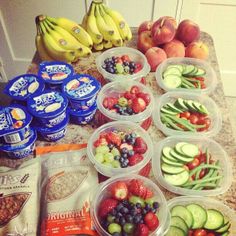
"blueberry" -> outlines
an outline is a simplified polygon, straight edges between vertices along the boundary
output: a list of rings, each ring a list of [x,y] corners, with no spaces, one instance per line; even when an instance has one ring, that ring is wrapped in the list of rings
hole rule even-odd
[[[142,214],[145,215],[146,215],[148,211],[146,209],[142,209]]]
[[[108,148],[111,150],[114,146],[114,144],[110,143],[108,144]]]
[[[123,64],[125,66],[129,66],[129,62],[128,61],[124,61]]]
[[[125,147],[121,149],[121,153],[123,154],[127,154],[128,153],[128,149]]]
[[[122,232],[122,236],[127,236],[129,235],[125,232]]]
[[[134,151],[133,150],[129,150],[128,153],[129,158],[130,157],[134,155]]]
[[[136,214],[136,210],[137,209],[133,208],[130,210],[130,214],[133,216],[137,215]]]
[[[131,115],[133,114],[133,112],[132,108],[128,107],[127,108],[127,113]]]
[[[158,202],[154,202],[153,204],[153,208],[156,209],[160,208],[159,207],[159,203]]]
[[[137,214],[136,216],[135,214],[133,221],[136,225],[137,224],[139,223],[140,219]]]
[[[115,216],[117,213],[116,209],[112,209],[111,214],[111,215]]]
[[[121,168],[124,168],[128,166],[124,163],[121,163]]]
[[[129,214],[128,213],[125,217],[125,218],[128,223],[132,223],[133,221],[133,216]]]
[[[151,210],[151,206],[148,204],[146,204],[145,208],[147,211]]]
[[[108,58],[104,60],[104,63],[108,63],[109,62],[109,58]]]
[[[111,59],[113,60],[111,61],[113,61],[117,60],[116,59],[115,55],[114,57],[113,55]]]
[[[119,224],[119,219],[121,218],[117,217],[115,219],[115,223]]]
[[[117,232],[116,232],[111,235],[113,236],[121,236],[121,234]]]
[[[139,223],[142,224],[144,223],[144,220],[142,218]]]
[[[124,159],[127,159],[128,155],[127,153],[122,153],[124,154],[121,154]]]
[[[123,226],[126,222],[126,221],[124,217],[120,217],[119,223],[121,223],[119,224]]]
[[[129,212],[128,208],[124,207],[121,209],[121,213],[126,214]]]
[[[119,109],[120,109],[120,105],[119,104],[115,104],[114,107],[114,108]]]
[[[105,230],[106,229],[107,229],[110,223],[111,222],[109,222],[105,220],[102,222],[102,225]]]
[[[154,214],[158,211],[156,209],[153,209],[151,210]]]
[[[129,144],[134,145],[135,143],[135,139],[133,137],[129,142]]]
[[[129,164],[129,160],[127,158],[125,161],[125,164],[129,165],[127,164]]]
[[[122,217],[124,215],[120,212],[118,212],[117,215],[117,217]]]
[[[136,203],[136,206],[138,209],[141,208],[141,204],[140,203]]]
[[[116,207],[117,212],[118,212],[122,209],[120,208],[123,208],[123,204],[121,203],[119,203]]]
[[[124,157],[120,157],[119,161],[121,162],[119,163],[124,163],[125,160]]]
[[[131,135],[130,133],[131,137],[136,138],[137,137],[136,133],[131,133]]]

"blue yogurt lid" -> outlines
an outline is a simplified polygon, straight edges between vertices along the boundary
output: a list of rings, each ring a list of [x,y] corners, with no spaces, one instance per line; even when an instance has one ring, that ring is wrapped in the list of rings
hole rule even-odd
[[[70,114],[75,116],[79,116],[83,117],[81,116],[86,116],[90,115],[93,111],[97,109],[97,106],[96,101],[88,110],[73,109],[70,107],[68,107],[69,113]]]
[[[18,105],[14,104],[7,107],[0,107],[0,136],[2,136],[13,133],[17,132],[17,131],[22,129],[29,125],[32,120],[32,116],[29,114],[25,108],[25,107]]]
[[[36,95],[27,100],[27,105],[28,109],[32,115],[33,115],[40,118],[50,118],[56,116],[60,114],[64,111],[66,110],[68,103],[68,99],[61,93],[57,91],[54,91],[46,90],[42,93]]]
[[[62,87],[62,91],[65,92],[66,96],[71,99],[78,100],[82,100],[87,99],[96,95],[100,89],[102,87],[101,86],[100,82],[93,77],[89,75],[85,74],[81,74],[79,75],[75,75],[72,77],[71,78],[67,78],[63,83]]]
[[[25,100],[30,97],[36,93],[41,92],[43,91],[45,86],[44,81],[34,74],[24,74],[16,77],[9,81],[4,90],[4,93],[8,95],[14,99],[21,100]]]
[[[74,74],[74,70],[72,66],[71,65],[64,62],[54,61],[52,62],[42,62],[39,66],[38,76],[43,79],[46,83],[55,84],[61,84],[65,79],[70,77]]]

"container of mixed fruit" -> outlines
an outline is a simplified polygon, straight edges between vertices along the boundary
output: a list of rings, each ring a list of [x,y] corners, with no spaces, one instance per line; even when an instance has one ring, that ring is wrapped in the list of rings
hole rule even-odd
[[[142,53],[135,49],[126,47],[119,47],[113,48],[105,51],[101,55],[96,58],[96,65],[98,70],[103,76],[107,81],[115,81],[119,80],[119,81],[123,80],[127,81],[132,80],[139,80],[150,72],[150,67],[145,56]]]
[[[97,171],[106,176],[110,177],[119,174],[130,173],[128,174],[137,173],[148,163],[151,158],[153,154],[153,148],[152,141],[148,133],[142,128],[138,125],[132,122],[126,121],[115,121],[104,125],[97,129],[91,136],[88,142],[87,151],[88,156],[92,163],[94,163],[95,167]]]
[[[216,135],[220,131],[222,124],[222,119],[221,114],[215,102],[208,96],[194,93],[177,91],[172,91],[165,94],[158,98],[155,109],[153,113],[153,120],[156,126],[166,135],[176,135],[180,134],[183,135],[190,134],[193,136],[201,135],[203,134],[210,137]]]
[[[216,87],[217,83],[216,74],[212,67],[206,62],[202,60],[191,58],[169,58],[160,64],[157,69],[155,74],[156,80],[159,86],[166,91],[174,90],[177,91],[188,91],[195,92],[203,94],[209,94],[213,92]]]
[[[227,154],[219,144],[213,140],[205,137],[177,136],[171,136],[159,142],[156,147],[156,154],[152,159],[152,165],[154,176],[160,184],[162,186],[168,190],[177,194],[185,195],[214,196],[222,194],[228,190],[232,182],[232,171],[229,159]]]
[[[232,236],[236,235],[236,216],[233,210],[219,201],[210,198],[204,197],[189,196],[187,197],[177,197],[172,199],[168,202],[168,206],[171,214],[171,218],[170,227],[168,231],[165,236],[215,236]]]
[[[169,213],[165,197],[158,187],[150,180],[138,175],[127,174],[125,175],[120,175],[111,178],[98,187],[92,197],[91,210],[91,214],[95,227],[95,228],[99,235],[108,236],[134,236],[162,235],[169,225],[169,219],[168,217]]]

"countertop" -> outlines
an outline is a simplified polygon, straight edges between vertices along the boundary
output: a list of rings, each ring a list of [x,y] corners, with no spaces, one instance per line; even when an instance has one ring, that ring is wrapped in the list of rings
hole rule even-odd
[[[224,95],[218,63],[213,40],[209,34],[202,32],[201,35],[201,40],[208,45],[210,54],[208,61],[216,72],[218,84],[216,89],[211,96],[218,105],[223,118],[223,123],[222,128],[218,135],[212,138],[222,145],[229,156],[230,160],[230,165],[232,166],[234,179],[230,189],[225,194],[214,197],[220,200],[230,207],[236,210],[236,199],[235,195],[236,191],[236,144],[233,135],[233,133],[229,118],[229,112]],[[66,135],[61,141],[55,142],[58,144],[67,143],[86,143],[89,137],[97,126],[96,122],[91,123],[93,124],[82,126],[74,125],[70,124]],[[95,58],[102,52],[97,52],[92,54],[89,58],[85,58],[73,64],[74,68],[77,73],[90,73],[101,80],[101,76],[96,69]],[[147,86],[151,88],[154,95],[161,95],[165,92],[157,86],[154,73],[150,73],[146,78]],[[165,137],[163,133],[160,131],[152,124],[148,131],[154,143],[157,142]],[[24,160],[11,160],[5,157],[0,152],[0,165],[15,167],[19,166]],[[0,105],[7,105],[11,101],[2,92],[5,85],[0,83]],[[37,73],[37,69],[39,61],[37,54],[36,54],[32,62],[29,66],[28,72]],[[38,139],[35,146],[40,146],[55,145],[55,144]],[[162,188],[163,192],[168,200],[176,195]],[[133,40],[127,44],[127,46],[136,47],[137,34],[134,34]],[[151,173],[150,178],[156,182]]]

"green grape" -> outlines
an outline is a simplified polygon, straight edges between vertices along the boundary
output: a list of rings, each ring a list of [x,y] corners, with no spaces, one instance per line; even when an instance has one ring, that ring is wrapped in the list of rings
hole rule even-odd
[[[102,164],[108,167],[113,167],[111,162],[103,162]]]
[[[153,198],[149,198],[144,201],[147,203],[152,207],[153,207],[153,203],[155,202],[159,202],[157,201],[157,197],[151,197]]]
[[[111,163],[114,168],[120,168],[120,162],[117,160],[113,160],[115,161],[111,161],[113,162]]]
[[[128,100],[124,97],[120,97],[118,100],[118,104],[123,107],[126,107],[128,104]]]
[[[115,216],[109,215],[107,216],[107,220],[109,223],[113,223],[115,219]]]
[[[134,231],[134,225],[130,223],[125,223],[124,227],[123,225],[123,230],[128,234],[132,234]]]
[[[106,145],[100,145],[102,146],[98,146],[95,150],[96,153],[100,153],[104,154],[109,152],[109,147]]]
[[[95,154],[95,158],[99,163],[103,163],[104,161],[104,154],[102,153],[97,153]]]
[[[115,148],[112,148],[111,152],[113,155],[114,156],[120,156],[120,152],[117,148],[113,147]]]
[[[143,199],[139,197],[132,195],[134,196],[129,197],[129,202],[134,203],[132,204],[140,203],[143,208],[145,205],[145,203]]]
[[[108,227],[108,232],[111,234],[117,233],[121,233],[121,226],[119,224],[115,223],[111,223]]]
[[[117,63],[116,65],[116,69],[118,73],[119,74],[123,74],[124,72],[124,68],[122,64],[121,63]]]
[[[112,153],[106,153],[105,152],[104,157],[105,162],[109,162],[110,163],[114,161],[114,157]]]

